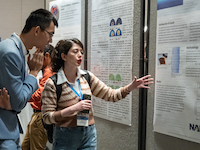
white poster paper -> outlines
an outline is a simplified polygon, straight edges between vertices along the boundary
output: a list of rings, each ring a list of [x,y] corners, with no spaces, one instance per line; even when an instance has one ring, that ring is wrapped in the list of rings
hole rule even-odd
[[[58,1],[53,1],[49,3],[49,10],[53,13],[56,18],[58,22],[58,28],[55,28],[55,34],[53,38],[53,42],[52,45],[55,46],[59,40],[64,39],[75,38],[79,38],[77,39],[81,40],[81,0],[56,0]]]
[[[195,142],[200,143],[200,23],[199,19],[200,13],[200,0],[167,0],[169,1],[158,0],[157,23],[157,33],[156,56],[156,67],[155,90],[154,126],[154,131],[176,137]]]
[[[101,80],[113,89],[117,89],[122,86],[129,84],[132,80],[132,63],[133,23],[133,0],[114,0],[110,1],[104,0],[92,0],[92,19],[91,32],[91,71]],[[101,99],[94,97],[93,98],[94,115],[101,118],[128,125],[131,125],[132,94],[130,93],[126,98],[115,103],[111,102],[107,102]]]

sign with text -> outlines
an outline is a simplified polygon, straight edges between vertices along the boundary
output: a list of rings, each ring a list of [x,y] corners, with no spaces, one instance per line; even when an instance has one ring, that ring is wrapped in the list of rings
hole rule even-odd
[[[200,0],[167,0],[169,1],[158,0],[157,21],[157,29],[156,52],[156,63],[155,92],[154,125],[154,131],[194,142],[200,143],[200,72],[200,23],[199,19],[200,13]]]

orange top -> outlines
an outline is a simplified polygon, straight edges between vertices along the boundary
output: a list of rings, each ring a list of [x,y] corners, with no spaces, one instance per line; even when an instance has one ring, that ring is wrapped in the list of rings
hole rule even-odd
[[[51,68],[51,67],[46,66],[48,67],[44,68],[43,76],[39,81],[39,87],[33,94],[30,100],[29,101],[31,105],[32,108],[36,110],[41,110],[41,104],[42,106],[41,100],[41,96],[45,83],[49,77],[50,77],[55,73],[52,73]]]

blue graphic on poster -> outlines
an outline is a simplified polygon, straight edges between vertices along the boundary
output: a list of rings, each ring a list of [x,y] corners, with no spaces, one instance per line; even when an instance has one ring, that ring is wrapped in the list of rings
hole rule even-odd
[[[116,24],[117,25],[123,24],[122,23],[122,22],[121,18],[118,18]]]
[[[57,5],[53,5],[51,8],[51,12],[58,21],[59,18],[59,10]]]
[[[114,26],[115,24],[115,20],[113,18],[110,22],[110,26]]]
[[[157,10],[163,9],[171,7],[180,6],[178,5],[183,5],[183,0],[157,0]]]
[[[121,30],[119,29],[117,29],[116,34],[116,36],[121,36],[122,34]]]
[[[171,69],[172,73],[179,73],[179,69],[180,59],[180,47],[174,47],[172,51],[171,64]]]
[[[116,36],[115,35],[115,31],[112,29],[110,32],[110,37]]]
[[[120,18],[119,17],[115,23],[115,20],[113,19],[111,19],[110,24],[110,26],[114,26],[118,25],[118,27],[113,29],[113,27],[111,30],[109,34],[110,37],[117,36],[121,36],[122,34],[122,32],[120,28],[119,29],[119,25],[122,25],[122,19]]]

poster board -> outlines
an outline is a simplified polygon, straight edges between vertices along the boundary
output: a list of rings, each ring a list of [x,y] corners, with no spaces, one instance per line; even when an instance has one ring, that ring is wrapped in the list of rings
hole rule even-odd
[[[103,0],[92,0],[91,21],[91,71],[101,80],[113,89],[117,89],[128,84],[132,81],[132,62],[133,40],[133,12],[134,0],[115,0],[111,1]],[[111,102],[107,102],[103,100],[93,96],[94,115],[101,118],[120,123],[131,126],[132,98],[132,92],[126,98],[115,103]]]
[[[155,81],[154,114],[153,128],[155,132],[161,133],[189,141],[200,143],[200,93],[200,81],[199,83],[200,71],[200,30],[199,26],[200,24],[199,20],[200,10],[200,1],[196,0],[167,0],[169,1],[157,0],[157,25],[156,48],[156,59],[155,70],[156,70]]]
[[[59,40],[63,39],[78,38],[80,41],[81,39],[81,0],[59,0],[55,1],[51,1],[49,4],[49,11],[51,11],[57,20],[58,22],[58,28],[55,28],[55,33],[53,37],[53,41],[52,45],[55,46]]]

